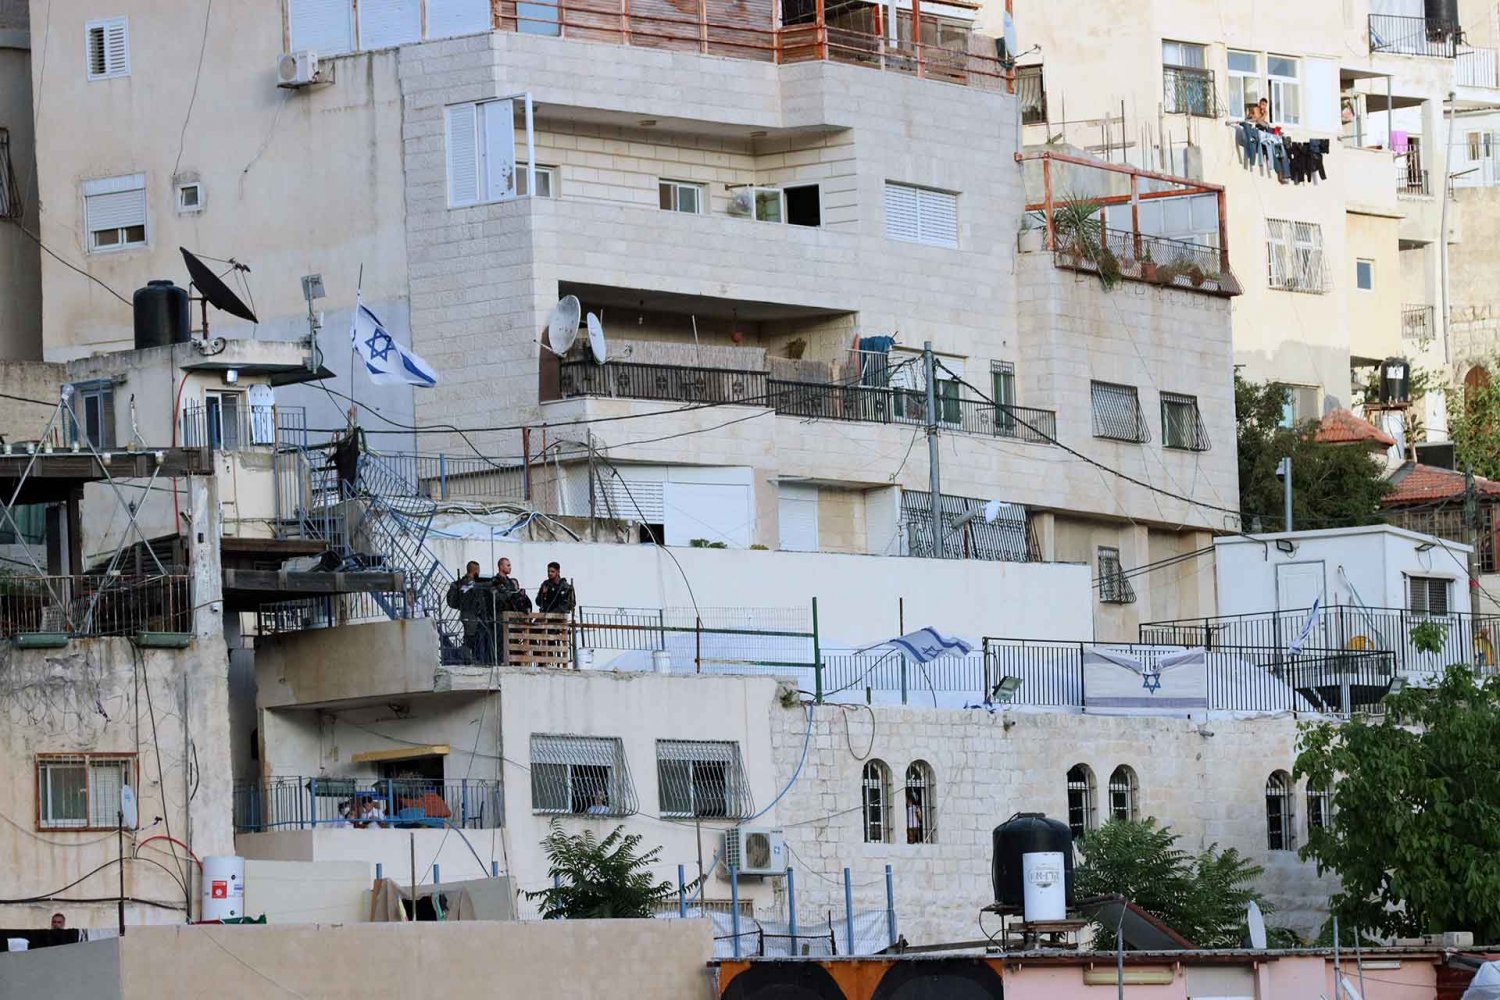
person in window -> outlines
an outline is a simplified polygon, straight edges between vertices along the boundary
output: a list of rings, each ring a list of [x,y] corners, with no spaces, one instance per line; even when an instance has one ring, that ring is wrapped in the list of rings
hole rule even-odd
[[[912,845],[924,842],[924,822],[923,811],[917,794],[914,789],[908,788],[905,793],[906,799],[906,810],[907,842]]]
[[[502,557],[498,562],[496,574],[492,582],[495,592],[495,604],[497,612],[529,612],[533,609],[531,599],[521,588],[518,582],[511,574],[511,560]]]
[[[384,828],[386,815],[384,802],[372,796],[366,795],[361,797],[360,818],[362,822],[357,825],[363,828],[371,827]]]
[[[66,919],[64,913],[58,912],[51,916],[50,926],[52,930],[57,931],[66,929]]]
[[[1268,98],[1261,98],[1258,102],[1256,108],[1256,116],[1255,120],[1260,124],[1269,126],[1270,122],[1270,108]]]
[[[603,789],[596,789],[593,794],[593,800],[586,810],[586,814],[592,816],[604,816],[608,815],[609,809],[606,799],[606,795]]]
[[[547,569],[547,578],[538,590],[536,603],[537,611],[548,614],[566,614],[571,612],[575,605],[574,591],[569,581],[561,577],[559,562],[549,562]]]

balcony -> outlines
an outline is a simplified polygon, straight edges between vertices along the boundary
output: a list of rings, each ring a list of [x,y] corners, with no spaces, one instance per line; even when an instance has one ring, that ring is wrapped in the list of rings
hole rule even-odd
[[[1403,305],[1401,315],[1403,344],[1410,345],[1417,350],[1423,350],[1435,340],[1435,311],[1432,305]]]
[[[1371,14],[1368,21],[1369,52],[1374,53],[1386,53],[1441,58],[1456,58],[1463,31],[1456,25],[1420,17],[1379,14]]]
[[[1401,154],[1394,158],[1396,178],[1396,184],[1398,195],[1406,197],[1430,197],[1429,172],[1421,166],[1421,162],[1419,158],[1410,154]]]
[[[180,438],[184,447],[234,451],[255,447],[270,447],[278,445],[306,446],[307,442],[307,425],[305,408],[293,406],[239,406],[236,402],[244,397],[239,394],[227,394],[209,403],[185,406],[180,414]]]
[[[483,779],[440,780],[418,779],[386,779],[324,776],[278,776],[234,785],[234,825],[236,834],[289,830],[342,829],[494,829],[502,825],[503,809],[500,781]]]
[[[192,632],[192,609],[190,581],[187,575],[108,575],[42,576],[7,575],[0,579],[0,638],[9,638],[25,645],[27,636],[95,637],[114,636],[134,637],[143,632],[184,634]]]
[[[1468,87],[1492,89],[1500,88],[1500,54],[1495,49],[1467,47],[1456,56],[1456,82],[1459,87]]]
[[[1210,70],[1175,66],[1163,66],[1163,111],[1169,114],[1184,114],[1197,117],[1218,117],[1220,113],[1217,100],[1214,75]]]

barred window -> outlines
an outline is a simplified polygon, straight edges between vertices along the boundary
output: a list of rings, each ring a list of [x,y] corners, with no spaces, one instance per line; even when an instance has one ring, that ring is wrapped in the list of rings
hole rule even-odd
[[[1101,547],[1097,551],[1097,564],[1099,597],[1101,602],[1123,604],[1134,603],[1136,597],[1122,567],[1118,547]]]
[[[1412,612],[1435,615],[1447,615],[1450,610],[1449,592],[1451,581],[1445,578],[1422,576],[1407,576],[1408,608]]]
[[[1188,395],[1164,392],[1160,394],[1163,443],[1165,448],[1207,452],[1209,448],[1208,434],[1202,420],[1196,397]]]
[[[1293,850],[1296,846],[1293,783],[1286,771],[1277,770],[1269,776],[1265,788],[1265,801],[1268,841],[1268,849],[1273,850]]]
[[[1150,440],[1149,428],[1140,406],[1137,387],[1098,381],[1091,381],[1093,437],[1133,442],[1146,442]]]
[[[881,760],[868,760],[863,769],[861,786],[864,839],[867,843],[890,843],[890,770]]]
[[[1068,822],[1074,839],[1080,839],[1095,828],[1095,804],[1096,786],[1093,771],[1085,764],[1078,764],[1069,769],[1066,776],[1067,786]]]
[[[634,814],[638,809],[620,738],[533,734],[531,738],[531,779],[533,811],[539,813],[621,816]]]
[[[1136,774],[1129,766],[1121,765],[1112,772],[1109,781],[1109,798],[1110,818],[1117,821],[1128,822],[1138,819],[1138,804],[1139,790]]]
[[[1309,781],[1306,789],[1307,809],[1307,822],[1309,830],[1330,828],[1332,824],[1331,801],[1332,793],[1328,786]]]
[[[1268,278],[1270,287],[1291,291],[1322,294],[1330,290],[1325,268],[1321,228],[1319,224],[1277,219],[1267,219]]]
[[[36,757],[37,793],[37,825],[39,829],[116,829],[119,821],[122,787],[135,784],[135,754],[47,754]]]
[[[665,818],[711,818],[746,819],[755,813],[737,742],[657,740],[657,761],[660,813]]]
[[[931,843],[936,842],[935,785],[933,770],[927,762],[919,760],[911,763],[905,772],[906,842],[910,844]]]

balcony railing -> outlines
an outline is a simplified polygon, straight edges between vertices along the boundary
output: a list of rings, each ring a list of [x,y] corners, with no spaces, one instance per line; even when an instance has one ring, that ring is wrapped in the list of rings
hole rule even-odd
[[[1401,314],[1402,326],[1402,338],[1404,342],[1422,347],[1431,343],[1435,337],[1435,311],[1432,305],[1403,305]]]
[[[186,575],[141,575],[25,576],[0,574],[0,639],[29,634],[61,634],[74,637],[133,636],[141,632],[191,633],[192,608],[189,579]]]
[[[1057,266],[1101,274],[1111,281],[1122,278],[1222,295],[1239,295],[1240,288],[1233,274],[1224,270],[1219,248],[1191,242],[1131,232],[1127,230],[1102,229],[1098,245],[1062,238],[1054,255]]]
[[[255,781],[234,783],[234,824],[236,833],[307,829],[376,828],[414,829],[424,828],[493,829],[503,825],[503,801],[500,781],[487,779],[443,780],[321,776],[281,776]]]
[[[1487,88],[1500,88],[1500,54],[1495,49],[1469,47],[1458,53],[1456,60],[1456,81],[1459,86]]]
[[[1214,76],[1210,70],[1184,67],[1163,66],[1163,110],[1170,114],[1185,114],[1198,117],[1218,117],[1219,113]]]
[[[588,362],[566,362],[561,365],[560,384],[562,397],[587,396],[721,404],[767,405],[767,374],[763,372],[699,367],[655,365],[623,362],[611,362],[603,366]]]
[[[278,445],[304,446],[307,442],[307,425],[305,408],[297,406],[211,406],[199,404],[183,407],[180,420],[180,436],[184,447],[234,451],[254,447],[270,447]]]
[[[1399,195],[1410,196],[1430,196],[1429,171],[1422,168],[1420,159],[1410,154],[1403,154],[1394,157],[1397,191]]]
[[[1455,25],[1419,17],[1381,14],[1371,14],[1368,21],[1369,49],[1373,54],[1377,52],[1443,58],[1455,58],[1462,38],[1462,31]]]
[[[23,213],[23,206],[10,153],[9,134],[8,129],[0,128],[0,219],[20,219]]]
[[[1016,73],[1016,93],[1021,111],[1021,120],[1023,124],[1041,123],[1047,121],[1047,104],[1042,65],[1018,67]]]

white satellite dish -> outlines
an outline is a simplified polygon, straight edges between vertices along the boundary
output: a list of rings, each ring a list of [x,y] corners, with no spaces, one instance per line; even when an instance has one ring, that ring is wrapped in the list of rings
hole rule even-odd
[[[1247,922],[1251,946],[1253,949],[1260,950],[1267,948],[1267,937],[1265,924],[1261,910],[1255,901],[1251,900],[1247,906]]]
[[[603,365],[607,360],[607,345],[601,320],[591,311],[586,317],[586,323],[590,348],[596,363]]]
[[[138,825],[138,812],[136,795],[130,785],[122,785],[120,793],[120,810],[122,817],[122,827],[134,830]]]
[[[562,297],[554,307],[548,319],[546,331],[546,345],[556,354],[561,356],[567,353],[576,342],[581,315],[581,305],[577,297],[571,294]]]

